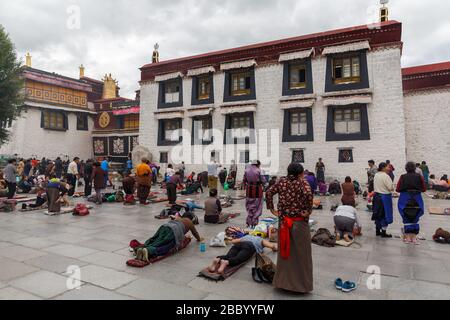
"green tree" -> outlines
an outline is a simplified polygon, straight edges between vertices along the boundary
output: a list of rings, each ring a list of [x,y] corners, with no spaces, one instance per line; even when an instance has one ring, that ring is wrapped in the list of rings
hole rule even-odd
[[[19,116],[24,100],[24,81],[22,77],[22,71],[21,62],[17,60],[17,55],[13,44],[3,27],[0,24],[0,146],[8,140],[9,131],[4,128],[3,124],[15,119]]]

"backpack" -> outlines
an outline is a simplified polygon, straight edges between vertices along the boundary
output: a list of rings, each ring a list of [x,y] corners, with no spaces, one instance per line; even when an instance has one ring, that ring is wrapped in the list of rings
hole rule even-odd
[[[85,216],[90,214],[89,210],[85,204],[79,203],[78,203],[73,211],[73,215],[76,216]]]
[[[336,242],[336,239],[327,228],[319,228],[311,240],[313,244],[314,243],[321,246],[330,247],[334,247]]]

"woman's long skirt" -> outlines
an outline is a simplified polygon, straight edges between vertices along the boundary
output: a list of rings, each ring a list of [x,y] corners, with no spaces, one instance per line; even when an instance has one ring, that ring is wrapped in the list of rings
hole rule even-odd
[[[313,291],[313,269],[310,231],[308,223],[304,221],[294,221],[290,234],[290,255],[288,259],[283,259],[280,255],[280,251],[278,251],[277,268],[273,283],[274,287],[294,292],[303,293],[308,293]]]
[[[148,195],[149,197],[151,187],[147,185],[139,184],[138,186],[138,190],[137,194],[140,202],[141,204],[145,204],[147,201]]]
[[[57,201],[60,197],[60,190],[57,188],[47,188],[46,193],[47,193],[48,205],[48,211],[50,212],[59,213],[61,209],[61,203],[58,201]]]

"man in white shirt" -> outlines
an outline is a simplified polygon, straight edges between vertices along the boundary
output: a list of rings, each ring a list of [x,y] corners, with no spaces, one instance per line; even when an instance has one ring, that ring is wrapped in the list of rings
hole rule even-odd
[[[393,223],[393,216],[392,193],[394,190],[394,185],[391,178],[388,174],[389,169],[387,164],[383,162],[379,164],[378,172],[374,178],[374,190],[375,194],[373,198],[373,211],[372,220],[375,221],[376,229],[376,235],[385,238],[390,238],[393,236],[386,233],[387,227]]]
[[[217,164],[216,160],[211,160],[211,162],[207,165],[208,179],[208,185],[209,189],[217,189],[218,183],[218,168],[222,166],[219,164]]]
[[[69,164],[67,172],[67,181],[68,183],[71,187],[68,192],[68,196],[73,196],[73,195],[75,191],[77,180],[80,178],[78,170],[78,164],[80,160],[78,157],[75,157],[73,161]]]

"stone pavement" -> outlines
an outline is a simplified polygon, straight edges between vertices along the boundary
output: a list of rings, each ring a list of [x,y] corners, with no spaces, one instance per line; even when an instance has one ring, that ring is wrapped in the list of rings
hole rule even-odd
[[[450,229],[450,217],[425,215],[422,221],[422,231],[427,239],[418,246],[404,244],[400,239],[376,239],[369,213],[364,210],[365,204],[361,197],[358,212],[363,225],[363,236],[357,239],[362,248],[326,248],[313,245],[314,277],[314,293],[304,296],[290,294],[274,289],[270,286],[255,283],[251,277],[252,261],[231,278],[221,283],[209,282],[197,276],[198,272],[210,262],[212,258],[225,252],[225,248],[208,248],[203,254],[195,241],[181,253],[143,269],[130,268],[124,264],[131,256],[128,247],[130,239],[147,240],[164,222],[153,217],[164,208],[164,204],[155,204],[148,206],[125,207],[121,204],[107,204],[95,207],[87,217],[75,217],[71,215],[47,216],[41,211],[22,213],[0,213],[0,299],[184,299],[188,300],[209,299],[357,299],[450,299],[450,246],[435,243],[430,239],[436,228]],[[332,203],[338,203],[339,197],[321,197],[325,209],[314,212],[312,218],[318,221],[317,227],[333,228],[332,215],[329,209]],[[81,267],[81,289],[70,291],[67,287],[67,268],[73,265]],[[368,277],[367,268],[372,265],[380,266],[381,272],[381,290],[369,290],[366,284]],[[332,284],[337,277],[357,282],[359,286],[356,291],[346,294],[336,290]],[[201,223],[197,230],[208,240],[227,226],[204,226],[201,211],[197,210]],[[225,212],[240,210],[242,215],[229,223],[242,226],[245,222],[244,200],[240,200]],[[426,205],[449,207],[450,201],[426,199]],[[398,234],[400,230],[400,217],[395,209],[395,222],[390,231]],[[268,254],[275,259],[273,253]]]

